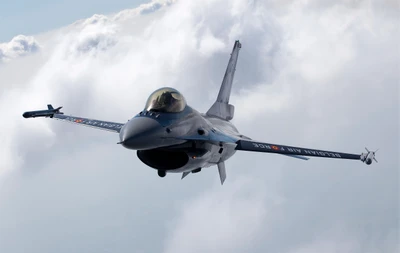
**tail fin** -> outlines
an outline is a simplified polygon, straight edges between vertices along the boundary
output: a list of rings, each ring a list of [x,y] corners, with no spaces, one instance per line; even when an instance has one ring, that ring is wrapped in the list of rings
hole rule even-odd
[[[237,40],[234,45],[231,55],[224,77],[223,81],[220,88],[216,102],[212,106],[207,112],[206,114],[210,116],[214,116],[225,120],[229,120],[233,119],[234,113],[234,105],[229,104],[229,100],[235,71],[239,53],[239,49],[241,48],[241,43]]]
[[[51,104],[48,104],[47,106],[49,111],[53,111],[54,113],[61,114],[65,114],[62,112],[60,112],[60,110],[62,107],[62,106],[55,109],[54,108]]]

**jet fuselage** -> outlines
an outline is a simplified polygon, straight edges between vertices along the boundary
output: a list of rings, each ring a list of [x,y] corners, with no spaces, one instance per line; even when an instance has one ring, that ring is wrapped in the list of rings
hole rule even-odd
[[[187,105],[182,112],[172,113],[155,112],[144,110],[134,117],[123,126],[120,132],[120,143],[126,148],[136,150],[139,159],[147,165],[155,169],[170,172],[180,173],[190,171],[215,165],[228,159],[234,154],[236,145],[232,143],[239,139],[241,135],[232,123],[215,117],[211,117],[200,113]],[[220,140],[228,140],[225,142]]]

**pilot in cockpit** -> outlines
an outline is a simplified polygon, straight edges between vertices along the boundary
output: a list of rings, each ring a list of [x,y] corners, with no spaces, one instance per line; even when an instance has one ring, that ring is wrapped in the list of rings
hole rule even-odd
[[[180,112],[184,110],[186,106],[186,102],[183,96],[176,90],[172,88],[162,88],[157,90],[150,95],[148,99],[145,107],[147,111],[162,112],[174,112],[172,113]]]

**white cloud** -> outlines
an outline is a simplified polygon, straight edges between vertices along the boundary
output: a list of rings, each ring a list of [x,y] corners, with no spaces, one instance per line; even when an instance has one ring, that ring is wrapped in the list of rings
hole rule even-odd
[[[0,61],[8,61],[14,58],[37,52],[40,48],[40,46],[34,37],[30,36],[18,35],[13,38],[10,42],[6,43],[0,43]]]
[[[214,54],[219,51],[222,51],[226,46],[222,41],[218,39],[213,35],[209,29],[207,29],[207,30],[203,36],[203,37],[200,42],[199,52],[205,55],[206,56],[210,56]]]
[[[133,9],[124,10],[119,12],[115,15],[114,14],[113,19],[118,20],[130,19],[135,16],[148,14],[155,12],[165,7],[167,7],[175,3],[177,1],[175,0],[154,0],[148,3],[142,4],[138,7]]]
[[[167,240],[166,252],[242,252],[251,247],[253,240],[262,229],[265,223],[267,212],[269,207],[279,204],[278,200],[267,199],[265,195],[265,186],[261,180],[243,178],[237,181],[234,181],[221,188],[219,184],[184,204],[177,216],[176,221],[176,227],[170,226],[168,230],[172,232]]]
[[[0,252],[26,252],[25,245],[33,252],[185,252],[189,251],[248,252],[319,252],[323,251],[378,252],[395,252],[398,248],[399,219],[398,202],[399,75],[398,27],[389,2],[343,1],[333,3],[316,1],[285,2],[279,1],[208,0],[204,1],[156,1],[132,10],[126,10],[110,15],[96,15],[55,31],[34,36],[40,43],[41,50],[27,57],[16,57],[24,54],[24,43],[15,42],[17,46],[13,54],[0,52],[7,63],[0,65],[0,113],[2,117],[0,136]],[[379,163],[368,167],[360,162],[313,159],[307,162],[269,154],[238,153],[227,162],[228,178],[223,188],[219,186],[216,168],[206,169],[181,181],[179,175],[170,175],[160,180],[155,171],[140,163],[134,153],[116,145],[117,135],[44,119],[22,119],[23,111],[44,108],[47,103],[63,106],[66,113],[120,122],[124,122],[141,110],[149,94],[160,86],[174,86],[183,93],[190,105],[201,111],[207,110],[217,94],[233,44],[239,38],[242,44],[231,101],[236,107],[235,123],[244,134],[258,140],[350,152],[361,152],[364,146],[381,149],[378,153]]]
[[[67,43],[69,46],[69,50],[68,54],[73,53],[94,53],[98,51],[103,51],[108,49],[115,45],[118,42],[115,33],[117,32],[117,28],[115,24],[106,17],[101,15],[95,15],[84,22],[83,23],[80,30],[78,27],[75,32],[71,32],[67,38],[64,38],[64,43]]]

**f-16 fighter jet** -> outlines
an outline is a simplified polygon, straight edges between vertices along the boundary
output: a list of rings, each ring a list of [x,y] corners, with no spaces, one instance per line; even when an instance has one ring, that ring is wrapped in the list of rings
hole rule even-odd
[[[282,145],[256,141],[241,134],[230,121],[234,116],[234,106],[229,103],[232,84],[241,43],[236,40],[216,101],[206,113],[200,113],[188,105],[183,95],[174,88],[166,87],[154,91],[149,97],[145,105],[144,109],[126,123],[118,123],[73,116],[68,116],[60,112],[60,107],[56,109],[48,105],[49,110],[25,112],[22,116],[26,118],[37,117],[46,117],[118,133],[120,145],[128,149],[137,150],[137,156],[145,164],[157,170],[160,177],[165,177],[167,173],[182,173],[182,179],[191,173],[198,173],[204,168],[216,165],[219,173],[221,184],[223,184],[226,178],[225,162],[239,150],[280,154],[299,159],[308,160],[310,156],[328,158],[359,160],[369,165],[375,160],[375,152],[369,150],[365,153],[359,154],[353,154]]]

